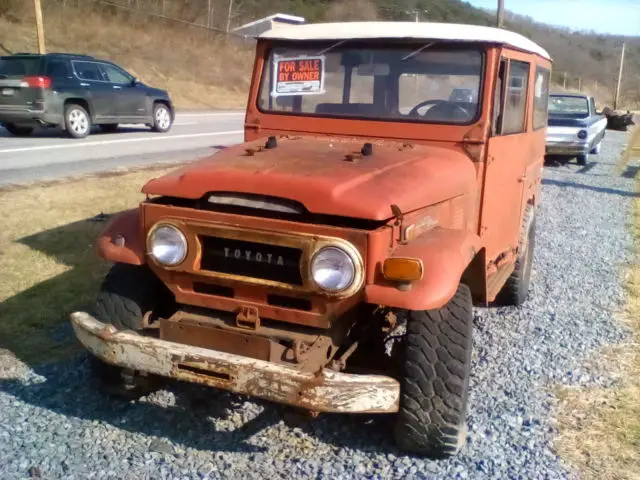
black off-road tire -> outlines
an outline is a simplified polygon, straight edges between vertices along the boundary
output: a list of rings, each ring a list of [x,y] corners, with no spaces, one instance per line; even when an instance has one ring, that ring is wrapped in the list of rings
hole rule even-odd
[[[5,129],[10,133],[15,136],[20,137],[25,137],[31,135],[35,129],[32,127],[21,127],[10,123],[4,125]]]
[[[119,330],[128,330],[139,331],[143,329],[143,318],[146,313],[158,307],[161,299],[161,293],[165,293],[164,286],[154,274],[145,266],[138,266],[126,264],[115,264],[111,269],[104,280],[97,298],[95,309],[96,318],[105,323],[110,323]]]
[[[519,306],[525,302],[529,294],[532,265],[535,247],[535,236],[536,226],[535,211],[533,207],[528,207],[525,213],[524,220],[521,228],[518,252],[514,270],[497,296],[496,301],[499,305],[508,306]]]
[[[120,124],[116,123],[111,123],[109,124],[101,124],[100,127],[101,130],[106,133],[113,133],[117,131]]]
[[[445,458],[456,454],[465,443],[467,430],[466,421],[472,346],[472,323],[473,317],[471,293],[467,286],[461,284],[456,293],[446,306],[438,310],[409,312],[404,354],[400,406],[394,433],[396,443],[401,450],[435,458]]]
[[[96,302],[95,315],[100,321],[111,324],[119,330],[143,331],[145,313],[166,305],[170,295],[167,289],[153,273],[145,266],[137,266],[125,264],[115,264],[105,278]],[[138,398],[157,389],[162,383],[157,377],[111,365],[89,354],[90,368],[100,390],[107,394],[132,399]]]

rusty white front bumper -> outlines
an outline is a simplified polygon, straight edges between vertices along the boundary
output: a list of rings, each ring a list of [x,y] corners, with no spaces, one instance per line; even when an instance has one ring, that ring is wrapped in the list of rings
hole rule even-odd
[[[79,341],[93,354],[107,363],[157,375],[211,386],[280,403],[292,405],[319,412],[356,413],[390,413],[398,411],[400,387],[398,382],[390,377],[378,375],[354,375],[325,370],[315,373],[301,371],[293,367],[228,353],[141,336],[129,331],[117,331],[113,326],[103,323],[85,312],[75,312],[70,318]]]

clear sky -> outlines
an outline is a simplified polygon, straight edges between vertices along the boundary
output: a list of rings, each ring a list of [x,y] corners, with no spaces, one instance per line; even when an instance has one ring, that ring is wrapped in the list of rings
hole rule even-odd
[[[504,0],[506,10],[519,14],[529,16],[535,20],[547,24],[564,26],[576,30],[591,30],[601,33],[608,33],[622,35],[633,35],[640,36],[640,0]],[[477,7],[495,10],[497,6],[497,0],[466,0],[471,4]]]

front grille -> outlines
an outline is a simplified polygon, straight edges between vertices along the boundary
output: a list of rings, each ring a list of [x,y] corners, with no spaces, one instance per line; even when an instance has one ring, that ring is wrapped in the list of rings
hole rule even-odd
[[[200,269],[213,272],[232,274],[301,286],[303,282],[300,272],[300,264],[302,253],[301,249],[209,236],[201,236],[202,254]]]

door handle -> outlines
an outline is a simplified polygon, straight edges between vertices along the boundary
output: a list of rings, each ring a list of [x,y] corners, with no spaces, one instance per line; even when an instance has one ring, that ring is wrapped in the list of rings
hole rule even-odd
[[[91,85],[89,83],[81,82],[80,85],[84,87],[87,87]]]
[[[115,85],[114,84],[113,89],[117,89],[119,90],[123,88],[120,86]]]

